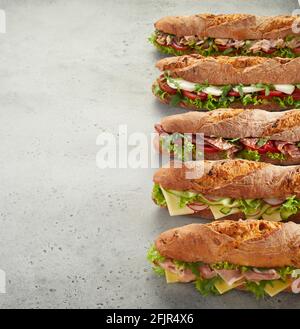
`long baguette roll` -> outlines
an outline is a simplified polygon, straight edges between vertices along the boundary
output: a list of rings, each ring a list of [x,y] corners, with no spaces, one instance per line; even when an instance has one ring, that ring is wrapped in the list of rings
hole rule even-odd
[[[208,224],[194,224],[170,230],[161,234],[157,239],[155,243],[156,248],[161,255],[167,258],[188,262],[203,262],[208,264],[212,264],[220,262],[227,262],[240,265],[266,268],[270,268],[288,266],[300,267],[300,226],[292,222],[284,223],[277,223],[266,221],[248,220],[246,221],[219,221]]]
[[[160,31],[178,36],[189,36],[196,35],[201,37],[222,38],[230,38],[239,40],[252,39],[272,39],[283,38],[289,35],[294,35],[292,25],[298,17],[296,16],[275,16],[263,17],[247,14],[223,14],[219,15],[207,14],[197,14],[199,15],[185,16],[168,16],[161,19],[155,23],[155,28]]]
[[[248,85],[260,83],[273,84],[296,84],[300,83],[300,58],[274,58],[252,57],[243,56],[237,57],[228,57],[224,56],[214,57],[206,57],[199,55],[185,55],[183,56],[166,58],[158,61],[156,65],[159,70],[164,71],[170,71],[170,75],[175,78],[181,78],[188,81],[198,83],[202,83],[206,82],[210,84],[220,85],[235,84],[233,85],[243,84]]]
[[[199,161],[180,163],[171,163],[169,167],[160,169],[155,173],[153,181],[164,189],[182,191],[190,191],[216,197],[224,197],[250,199],[263,199],[276,198],[283,199],[294,195],[300,198],[300,166],[281,167],[270,164],[237,159],[231,160],[209,161]],[[181,166],[181,168],[176,168],[176,166]]]
[[[162,119],[160,124],[164,131],[168,133],[191,133],[193,134],[202,133],[206,136],[211,136],[227,138],[236,138],[257,137],[268,138],[272,140],[295,142],[300,142],[300,111],[296,109],[284,112],[267,112],[262,110],[226,109],[218,109],[211,112],[186,112],[188,113],[169,116]]]

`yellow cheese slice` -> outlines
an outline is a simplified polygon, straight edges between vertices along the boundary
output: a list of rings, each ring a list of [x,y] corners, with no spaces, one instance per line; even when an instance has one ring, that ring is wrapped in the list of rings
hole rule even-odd
[[[231,285],[228,285],[225,281],[221,280],[223,281],[218,281],[215,285],[216,288],[220,294],[224,294],[224,293],[229,291],[243,284],[244,283],[243,281],[239,281]]]
[[[267,294],[272,297],[278,294],[286,289],[290,286],[291,282],[287,280],[287,282],[283,282],[280,280],[275,280],[271,283],[274,285],[272,286],[269,284],[266,285],[264,289]]]
[[[224,214],[219,210],[225,207],[222,205],[216,205],[214,206],[209,206],[210,209],[213,215],[216,220],[224,217],[230,215],[241,212],[241,210],[237,208],[232,208],[231,212],[227,213],[229,214]]]
[[[162,188],[161,189],[165,198],[170,216],[174,216],[185,215],[193,214],[194,212],[193,210],[186,206],[182,208],[178,205],[180,205],[180,197],[177,196],[168,192]]]
[[[179,279],[178,275],[174,273],[170,272],[166,270],[165,269],[165,274],[166,280],[168,284],[171,283],[181,282],[179,280]]]

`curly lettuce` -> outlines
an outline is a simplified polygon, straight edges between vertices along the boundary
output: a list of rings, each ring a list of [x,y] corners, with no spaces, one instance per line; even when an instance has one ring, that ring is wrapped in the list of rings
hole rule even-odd
[[[165,198],[159,185],[155,183],[152,192],[152,197],[156,204],[163,207],[167,206]]]

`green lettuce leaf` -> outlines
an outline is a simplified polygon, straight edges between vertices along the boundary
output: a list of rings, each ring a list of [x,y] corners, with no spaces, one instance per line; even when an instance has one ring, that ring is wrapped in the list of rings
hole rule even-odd
[[[249,150],[245,149],[239,152],[238,151],[237,157],[239,157],[247,160],[256,161],[260,161],[260,155],[258,151],[254,150]]]
[[[204,296],[213,295],[219,295],[219,293],[215,286],[216,282],[220,281],[221,280],[219,277],[215,277],[211,279],[202,279],[200,278],[196,280],[195,285],[196,289]]]
[[[161,189],[159,185],[158,184],[154,184],[153,190],[152,193],[152,197],[157,204],[157,205],[162,206],[166,206],[167,204]]]
[[[159,253],[154,245],[152,245],[148,251],[147,256],[147,260],[152,264],[152,268],[155,273],[161,276],[165,275],[165,270],[158,265],[155,265],[161,262],[165,261],[165,258],[159,254]]]
[[[251,292],[255,295],[257,299],[259,299],[265,296],[265,291],[264,289],[267,284],[271,284],[272,286],[272,281],[261,281],[257,283],[256,282],[248,281],[245,284],[245,288],[246,290]]]
[[[260,209],[261,209],[263,202],[261,199],[243,199],[239,200],[239,206],[238,206],[242,211],[244,213],[247,215],[249,215],[253,214],[259,210]]]
[[[291,216],[297,214],[300,209],[300,200],[295,198],[297,197],[295,196],[290,196],[292,197],[287,198],[287,200],[281,205],[280,210],[281,217],[285,220],[287,219]]]
[[[278,160],[283,161],[286,159],[285,155],[281,153],[276,153],[278,152],[274,153],[268,152],[265,154],[270,158],[274,160]]]

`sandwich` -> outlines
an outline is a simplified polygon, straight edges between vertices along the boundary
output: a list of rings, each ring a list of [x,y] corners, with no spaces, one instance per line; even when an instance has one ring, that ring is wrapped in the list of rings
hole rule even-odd
[[[201,157],[203,153],[206,160],[220,160],[230,158],[240,158],[249,160],[266,162],[278,165],[300,165],[300,110],[293,110],[282,112],[269,112],[261,110],[225,109],[219,109],[211,112],[189,112],[163,118],[160,123],[155,125],[155,129],[158,134],[155,145],[160,152],[170,154],[172,157],[183,160],[187,159],[196,160],[198,155]]]
[[[233,220],[250,218],[255,219],[261,219],[273,221],[300,221],[300,166],[277,166],[262,162],[257,162],[239,159],[231,160],[173,162],[157,171],[154,175],[154,185],[152,193],[152,199],[160,207],[167,208],[171,216],[186,215],[195,215],[208,220],[228,219]]]
[[[208,224],[194,224],[172,229],[161,234],[150,249],[147,257],[156,273],[165,276],[168,283],[183,282],[194,282],[197,290],[204,296],[212,294],[217,295],[223,294],[231,290],[236,289],[252,292],[259,298],[268,295],[272,297],[283,291],[291,292],[296,294],[300,292],[300,226],[292,222],[284,223],[276,223],[268,221],[247,220],[245,221],[218,221]]]
[[[172,55],[181,55],[193,53],[197,53],[205,56],[228,55],[232,56],[241,55],[251,55],[271,57],[297,57],[300,53],[300,40],[297,16],[284,16],[262,17],[246,14],[212,15],[214,14],[199,14],[191,16],[169,16],[161,19],[155,23],[155,31],[149,39],[149,40],[160,52]]]
[[[194,110],[213,110],[217,108],[257,108],[272,111],[278,111],[284,109],[300,108],[300,58],[288,59],[278,58],[247,57],[243,56],[237,57],[220,56],[216,58],[212,57],[204,57],[200,55],[185,55],[185,56],[165,58],[159,61],[156,65],[159,70],[163,72],[154,83],[152,87],[153,94],[163,103]]]

